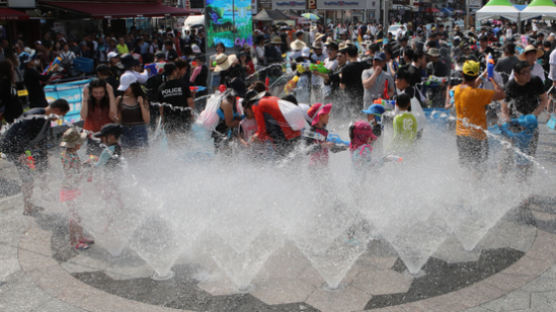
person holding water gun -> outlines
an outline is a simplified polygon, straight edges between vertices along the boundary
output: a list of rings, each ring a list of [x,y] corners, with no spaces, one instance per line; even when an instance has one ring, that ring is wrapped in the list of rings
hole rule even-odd
[[[490,102],[503,99],[505,95],[504,90],[492,78],[491,80],[496,90],[488,90],[477,88],[480,69],[480,65],[477,61],[467,60],[463,65],[463,82],[454,88],[454,100],[457,118],[456,125],[456,140],[459,156],[460,164],[474,171],[480,175],[481,173],[481,166],[486,162],[488,155],[488,144],[487,137],[484,131],[487,127],[486,112],[486,107]]]
[[[7,131],[0,141],[0,151],[6,155],[8,160],[14,164],[22,182],[21,190],[22,190],[24,206],[24,215],[31,215],[39,210],[31,204],[31,198],[33,194],[34,184],[34,178],[41,175],[48,168],[47,141],[47,135],[51,125],[51,121],[63,117],[69,110],[69,105],[67,101],[63,99],[58,99],[45,108],[37,108],[31,109],[24,113],[22,118],[15,122]]]
[[[20,54],[19,58],[24,67],[23,81],[28,92],[29,106],[31,108],[40,108],[47,107],[48,103],[43,89],[50,77],[49,75],[43,75],[39,73],[38,68],[40,65],[40,61],[37,57],[34,51],[24,52]]]
[[[383,70],[386,61],[384,53],[376,53],[373,59],[373,64],[372,68],[364,70],[361,77],[364,90],[363,102],[365,106],[373,104],[376,99],[390,99],[395,93],[395,84],[392,76]]]
[[[536,117],[548,106],[548,97],[544,90],[544,85],[542,81],[539,77],[533,75],[530,64],[526,61],[519,61],[514,67],[514,77],[507,84],[505,89],[506,95],[505,101],[502,104],[502,121],[508,122],[521,116],[531,114]],[[535,157],[539,134],[538,128],[536,128],[530,141],[527,146],[517,146],[521,151],[530,156]],[[528,163],[520,168],[523,175],[527,177],[531,172],[532,163]],[[508,154],[507,159],[504,163],[504,169],[508,169],[513,160],[513,151],[508,150]],[[516,129],[509,128],[512,130],[520,130]]]

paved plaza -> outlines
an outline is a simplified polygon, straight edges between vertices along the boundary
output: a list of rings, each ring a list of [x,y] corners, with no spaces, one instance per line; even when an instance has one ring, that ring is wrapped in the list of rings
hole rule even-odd
[[[66,219],[62,211],[47,210],[30,217],[22,216],[22,203],[15,170],[7,161],[0,160],[0,214],[0,311],[270,311],[458,311],[474,312],[499,311],[556,311],[556,196],[533,196],[526,202],[517,204],[488,233],[473,251],[465,251],[456,239],[447,239],[427,262],[418,274],[410,274],[394,250],[381,240],[372,240],[347,273],[338,289],[328,289],[322,278],[300,250],[293,244],[286,243],[269,257],[251,283],[252,287],[240,291],[211,263],[202,270],[183,261],[178,261],[173,269],[175,276],[165,281],[152,280],[152,269],[132,252],[124,252],[118,257],[111,256],[97,245],[84,252],[74,252],[67,245]],[[556,162],[556,133],[546,131],[542,133],[538,157],[541,162]]]

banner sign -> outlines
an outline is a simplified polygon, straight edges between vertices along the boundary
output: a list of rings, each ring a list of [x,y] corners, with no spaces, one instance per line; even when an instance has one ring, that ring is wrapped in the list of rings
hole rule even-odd
[[[277,10],[305,10],[307,5],[307,4],[306,0],[273,0],[272,3],[272,9]]]
[[[307,10],[313,10],[317,9],[317,1],[315,0],[307,0]]]
[[[327,10],[351,10],[355,9],[359,10],[363,10],[367,8],[367,1],[363,0],[317,0],[317,8]]]
[[[231,48],[235,46],[252,45],[252,15],[251,0],[236,0],[232,1],[226,0],[206,0],[205,12],[205,16],[207,31],[207,45],[210,49],[218,43],[223,43],[227,48]]]
[[[58,99],[62,98],[68,101],[70,107],[70,111],[65,115],[64,122],[74,123],[82,119],[80,115],[83,90],[90,82],[90,78],[85,80],[82,80],[65,83],[50,85],[45,86],[44,89],[47,101],[51,103]]]

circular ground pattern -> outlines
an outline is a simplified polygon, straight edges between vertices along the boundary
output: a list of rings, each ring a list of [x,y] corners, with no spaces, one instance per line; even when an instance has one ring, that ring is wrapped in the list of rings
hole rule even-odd
[[[527,267],[526,277],[534,278],[534,274],[541,273],[543,267],[553,263],[553,256],[545,245],[556,246],[556,240],[549,232],[555,229],[556,200],[549,198],[532,198],[529,202],[511,211],[492,228],[474,251],[466,252],[456,239],[448,239],[427,262],[419,274],[411,275],[393,250],[385,241],[375,240],[368,244],[367,250],[355,263],[337,290],[330,290],[310,264],[293,244],[287,244],[270,257],[262,271],[254,280],[251,288],[246,292],[239,291],[229,283],[222,283],[222,273],[179,262],[172,268],[176,275],[168,281],[156,281],[151,279],[152,271],[141,259],[128,250],[118,257],[113,257],[97,246],[79,253],[68,247],[65,219],[60,215],[44,214],[35,217],[36,229],[49,235],[45,244],[62,273],[108,294],[155,306],[194,311],[353,311],[390,309],[414,304],[421,305],[430,300],[441,298],[480,286],[492,289],[495,281],[502,277],[504,281],[498,290],[526,281],[521,275],[522,282],[508,280],[513,269],[521,273],[523,267]],[[478,291],[476,295],[486,298],[502,295],[491,291]],[[477,298],[461,304],[471,304]]]

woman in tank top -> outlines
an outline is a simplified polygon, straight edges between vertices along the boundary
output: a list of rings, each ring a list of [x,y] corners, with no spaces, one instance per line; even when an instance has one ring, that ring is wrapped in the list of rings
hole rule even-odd
[[[118,118],[123,128],[123,132],[121,138],[121,144],[123,148],[135,149],[147,146],[148,142],[147,125],[150,121],[150,113],[148,103],[146,96],[142,90],[140,85],[132,74],[125,78],[123,74],[118,90],[125,93],[117,98]]]
[[[83,90],[83,100],[80,114],[84,122],[83,128],[88,131],[94,133],[99,132],[103,125],[117,121],[117,110],[115,104],[112,87],[103,80],[95,79]],[[99,156],[102,150],[97,142],[89,137],[87,144],[87,154]]]

